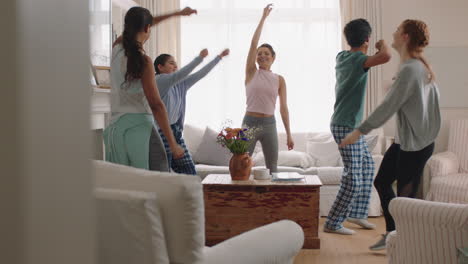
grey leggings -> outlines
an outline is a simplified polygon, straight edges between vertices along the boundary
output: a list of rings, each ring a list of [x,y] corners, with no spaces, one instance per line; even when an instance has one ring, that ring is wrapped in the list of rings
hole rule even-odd
[[[164,145],[160,136],[158,132],[153,128],[151,133],[149,151],[149,170],[156,171],[160,171],[169,172],[169,166],[167,156]]]
[[[258,127],[260,130],[256,135],[254,139],[249,148],[249,153],[252,157],[257,141],[260,141],[262,148],[265,160],[266,167],[270,170],[270,173],[277,172],[278,152],[278,138],[275,117],[257,117],[249,116],[245,115],[243,121],[243,127],[251,128],[252,127]]]

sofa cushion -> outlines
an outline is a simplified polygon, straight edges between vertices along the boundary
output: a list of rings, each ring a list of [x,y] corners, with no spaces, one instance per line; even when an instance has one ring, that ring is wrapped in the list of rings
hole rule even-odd
[[[295,132],[291,134],[294,142],[294,149],[295,151],[306,152],[306,147],[307,137],[309,133],[305,132]],[[286,133],[282,132],[281,132],[279,133],[278,134],[278,141],[279,151],[288,151],[287,141],[287,137]]]
[[[278,156],[278,166],[285,166],[298,167],[307,168],[315,165],[315,160],[311,156],[304,152],[301,152],[292,150],[290,151],[279,151]],[[253,159],[254,166],[265,166],[265,161],[263,152],[258,153],[254,154]]]
[[[321,181],[323,185],[339,185],[341,182],[342,175],[343,171],[343,167],[317,167],[317,174]]]
[[[204,179],[207,175],[212,174],[229,174],[229,167],[227,166],[219,166],[203,164],[196,164],[195,167],[196,167],[197,175],[201,177],[201,179]]]
[[[205,240],[203,195],[201,181],[199,177],[188,175],[158,172],[134,168],[102,161],[93,161],[95,176],[95,185],[100,188],[106,188],[150,192],[156,193],[158,205],[161,210],[168,254],[171,263],[197,263],[202,257]]]
[[[378,135],[365,135],[364,138],[365,142],[366,141],[368,148],[368,149],[370,153],[374,153],[374,149],[376,149],[379,137]],[[380,154],[380,151],[378,151],[377,154]]]
[[[323,142],[307,141],[307,153],[315,159],[316,163],[315,163],[317,167],[331,167],[338,166],[339,159],[341,159],[338,149],[338,145],[336,143],[332,138],[327,141]]]
[[[99,188],[95,190],[97,213],[98,263],[105,264],[118,264],[139,263],[143,264],[164,263],[169,263],[161,216],[155,193],[135,192],[115,190]]]
[[[183,133],[183,137],[186,145],[191,155],[193,156],[196,152],[201,143],[205,130],[204,128],[201,128],[193,125],[187,124],[184,125]]]
[[[317,172],[317,167],[308,167],[310,168],[306,168],[304,171],[304,174],[309,175],[317,175],[318,171]]]
[[[200,144],[197,150],[193,156],[194,161],[197,163],[212,165],[223,166],[228,166],[230,159],[232,156],[228,149],[225,148],[218,144],[216,140],[219,133],[212,129],[208,127],[206,127],[205,131]]]

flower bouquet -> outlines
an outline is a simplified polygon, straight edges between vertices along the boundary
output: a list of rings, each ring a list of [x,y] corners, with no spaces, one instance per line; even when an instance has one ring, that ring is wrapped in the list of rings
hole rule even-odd
[[[233,180],[247,180],[249,179],[252,166],[252,160],[248,152],[250,145],[253,141],[258,130],[257,128],[236,128],[224,127],[220,132],[217,137],[217,142],[222,146],[227,148],[233,155],[230,161],[229,166],[230,173]]]

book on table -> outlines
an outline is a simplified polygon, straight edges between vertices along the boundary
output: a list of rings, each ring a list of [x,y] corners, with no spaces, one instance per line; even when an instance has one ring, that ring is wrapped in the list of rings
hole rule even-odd
[[[300,181],[305,179],[304,176],[296,172],[280,172],[276,173],[272,173],[272,180],[275,181]]]

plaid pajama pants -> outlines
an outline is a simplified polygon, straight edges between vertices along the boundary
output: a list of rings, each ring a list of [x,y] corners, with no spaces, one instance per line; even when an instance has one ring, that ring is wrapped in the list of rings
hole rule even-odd
[[[325,226],[330,229],[335,230],[341,228],[343,223],[347,217],[366,219],[368,215],[368,211],[370,196],[372,188],[374,171],[374,162],[368,148],[363,136],[361,136],[357,142],[343,148],[339,148],[340,153],[343,161],[344,167],[340,188],[334,203],[331,208],[326,221]],[[354,129],[342,126],[331,125],[331,131],[335,140],[339,144],[345,138],[347,134],[351,133]]]
[[[187,148],[184,140],[182,137],[182,130],[178,124],[172,124],[171,129],[175,138],[177,143],[183,148],[185,152],[183,157],[179,159],[174,159],[171,152],[167,139],[164,135],[161,129],[159,129],[159,133],[164,144],[167,155],[169,166],[174,172],[178,173],[196,175],[195,165],[191,156]]]

